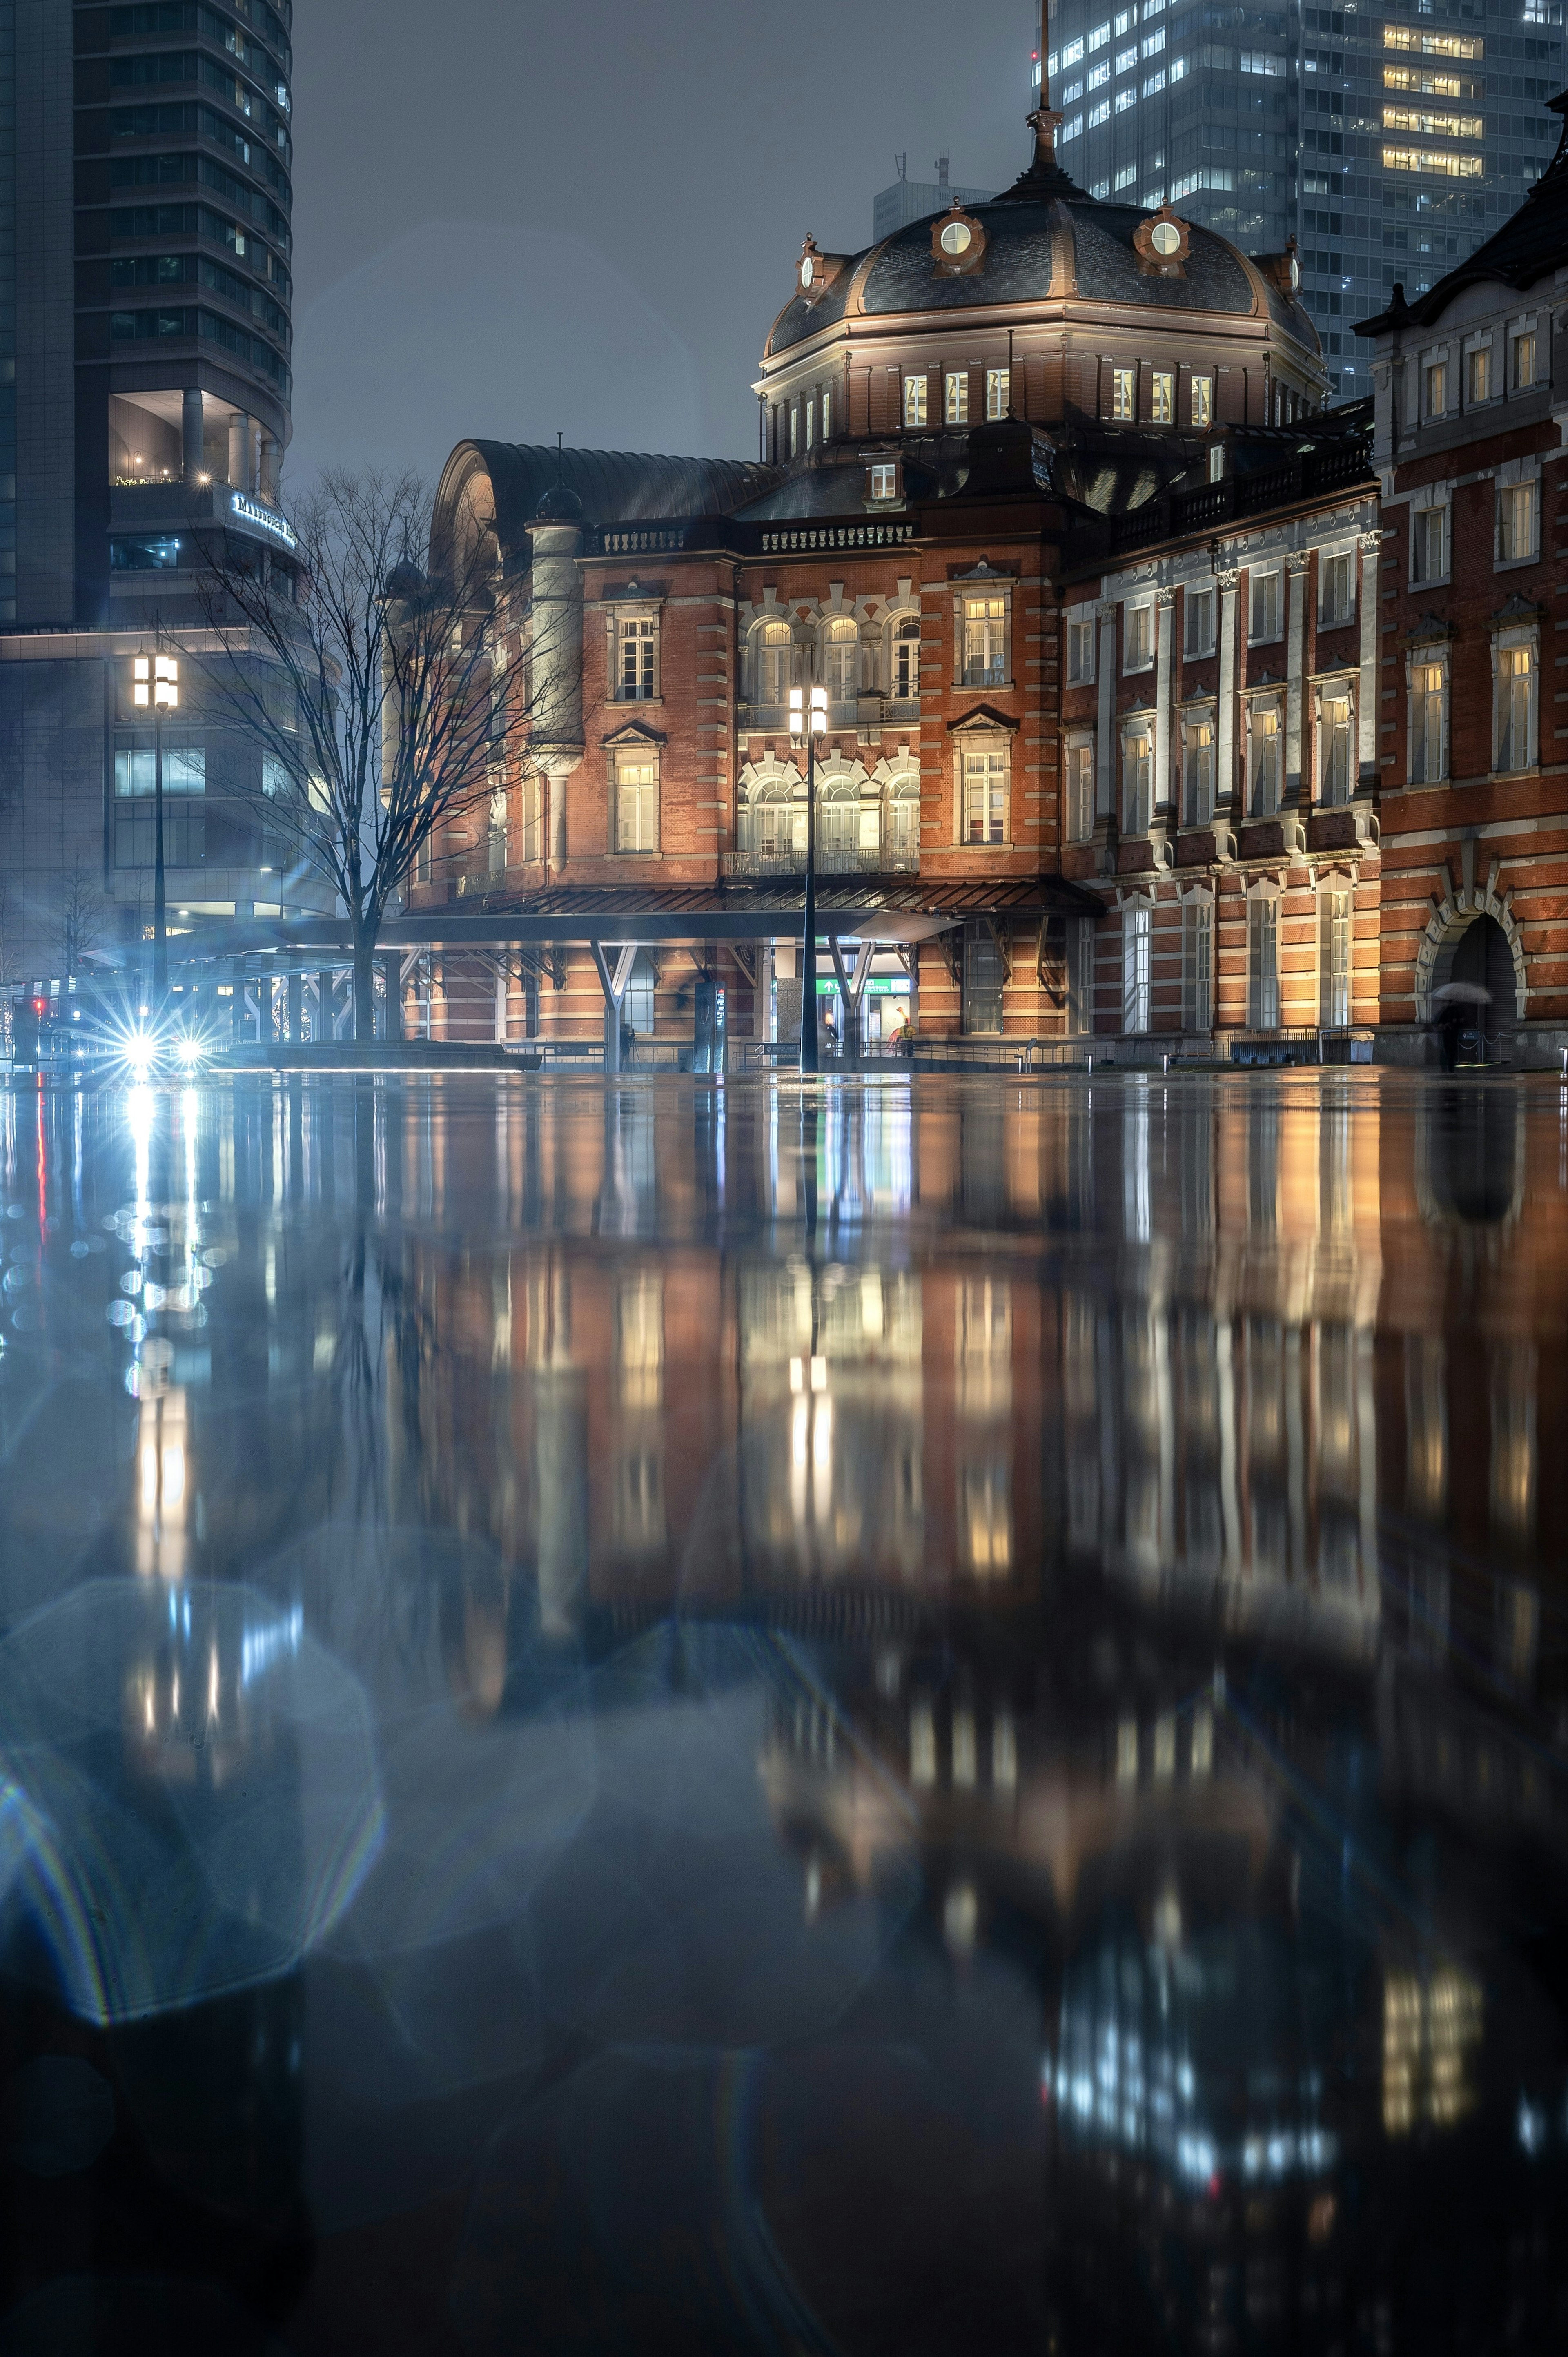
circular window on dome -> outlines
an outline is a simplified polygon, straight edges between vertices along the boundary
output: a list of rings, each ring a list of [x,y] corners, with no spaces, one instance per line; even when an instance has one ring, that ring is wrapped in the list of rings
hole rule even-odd
[[[1288,261],[1288,277],[1290,288],[1293,294],[1298,289],[1301,282],[1301,273],[1299,264],[1295,256],[1291,254]]]
[[[802,260],[800,269],[800,281],[802,287],[809,289],[814,282],[815,269],[813,259],[808,255]]]
[[[973,233],[969,224],[960,220],[946,223],[940,233],[940,244],[945,253],[959,257],[968,252],[973,242]]]
[[[1163,221],[1155,223],[1151,231],[1151,242],[1156,253],[1165,259],[1179,252],[1182,241],[1180,230],[1174,221]]]

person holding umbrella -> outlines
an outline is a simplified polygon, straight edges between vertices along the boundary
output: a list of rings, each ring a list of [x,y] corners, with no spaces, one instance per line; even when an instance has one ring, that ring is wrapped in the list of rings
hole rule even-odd
[[[1470,1025],[1474,1009],[1491,1004],[1491,993],[1479,985],[1463,981],[1451,981],[1433,992],[1434,1022],[1439,1036],[1441,1068],[1445,1072],[1453,1072],[1457,1065],[1461,1036]]]

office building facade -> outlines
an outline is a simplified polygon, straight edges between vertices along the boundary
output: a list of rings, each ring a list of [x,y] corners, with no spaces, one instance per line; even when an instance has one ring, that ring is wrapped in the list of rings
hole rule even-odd
[[[1550,159],[1555,135],[1541,109],[1565,80],[1562,0],[1391,0],[1388,5],[1240,7],[1203,0],[1056,0],[1041,46],[1051,102],[1062,111],[1062,161],[1094,196],[1155,208],[1164,201],[1250,249],[1296,243],[1304,301],[1322,336],[1332,392],[1349,398],[1369,391],[1366,353],[1354,341],[1353,321],[1381,307],[1396,279],[1412,295],[1430,287],[1511,216]]]
[[[279,504],[279,472],[291,429],[292,138],[290,0],[145,0],[113,6],[7,0],[0,11],[0,83],[7,77],[16,131],[0,162],[0,762],[1,979],[16,987],[67,968],[96,943],[136,937],[151,903],[152,740],[130,700],[130,663],[136,651],[201,628],[204,551],[236,542],[263,564],[290,564],[295,540]],[[197,675],[188,664],[180,709],[165,727],[170,921],[285,902],[244,805],[246,748],[202,711]]]

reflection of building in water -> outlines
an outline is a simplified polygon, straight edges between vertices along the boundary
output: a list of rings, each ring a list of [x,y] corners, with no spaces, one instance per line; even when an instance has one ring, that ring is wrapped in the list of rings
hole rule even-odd
[[[1405,2136],[1422,2122],[1439,2127],[1453,2126],[1471,2109],[1477,2097],[1470,2074],[1483,2031],[1482,1991],[1478,1981],[1462,1970],[1446,1965],[1427,1975],[1410,1971],[1388,1971],[1383,1994],[1382,2120],[1390,2136]]]

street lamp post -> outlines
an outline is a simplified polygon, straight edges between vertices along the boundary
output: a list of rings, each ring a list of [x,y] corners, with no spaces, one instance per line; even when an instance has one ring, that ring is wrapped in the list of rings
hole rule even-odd
[[[155,861],[153,994],[160,1006],[167,998],[167,971],[162,725],[164,711],[178,709],[178,666],[175,657],[139,655],[134,658],[133,701],[134,709],[152,709],[155,732],[155,770],[154,788]]]
[[[815,1075],[819,1069],[817,1005],[816,1001],[815,839],[815,748],[827,727],[827,695],[824,684],[789,689],[790,737],[798,748],[803,742],[808,755],[808,799],[800,1060],[800,1073]]]

